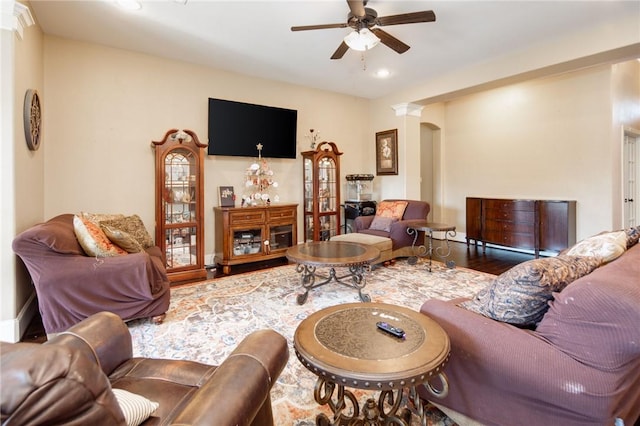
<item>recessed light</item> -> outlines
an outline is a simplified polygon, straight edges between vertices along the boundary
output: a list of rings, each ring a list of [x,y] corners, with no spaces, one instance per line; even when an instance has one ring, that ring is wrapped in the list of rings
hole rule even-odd
[[[128,10],[137,10],[141,9],[142,6],[139,0],[116,0],[116,4],[122,8]]]
[[[385,69],[381,69],[377,71],[376,70],[375,76],[379,78],[385,78],[389,76],[390,74],[389,70]]]

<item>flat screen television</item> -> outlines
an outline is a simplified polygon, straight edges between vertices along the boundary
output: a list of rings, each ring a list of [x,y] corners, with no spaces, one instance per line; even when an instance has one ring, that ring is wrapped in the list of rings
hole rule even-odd
[[[297,110],[273,107],[213,98],[209,98],[208,111],[208,155],[258,157],[258,151],[256,145],[262,144],[262,157],[273,158],[296,158]]]

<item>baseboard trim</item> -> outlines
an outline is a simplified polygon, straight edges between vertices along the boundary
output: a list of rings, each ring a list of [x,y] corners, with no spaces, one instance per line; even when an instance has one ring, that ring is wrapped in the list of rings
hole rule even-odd
[[[32,320],[38,312],[37,303],[35,293],[32,294],[18,314],[18,318],[0,321],[0,340],[13,343],[18,342],[27,330]]]

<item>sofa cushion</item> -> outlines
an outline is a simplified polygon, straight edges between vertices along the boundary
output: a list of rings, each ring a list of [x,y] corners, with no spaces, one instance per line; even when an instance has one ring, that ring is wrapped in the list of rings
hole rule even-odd
[[[153,239],[146,229],[141,219],[138,215],[131,215],[119,219],[105,220],[100,221],[100,226],[106,226],[126,232],[132,236],[141,244],[144,249],[155,245]]]
[[[591,256],[599,258],[605,263],[612,261],[624,253],[627,247],[627,235],[625,231],[615,231],[602,233],[585,239],[579,242],[569,249],[565,254],[572,256]]]
[[[95,257],[108,257],[128,254],[125,250],[112,243],[99,226],[89,220],[83,219],[76,215],[73,220],[75,234],[80,244],[87,255]]]
[[[101,225],[101,228],[105,234],[109,239],[112,242],[129,253],[136,253],[144,251],[144,249],[138,240],[131,235],[127,232],[112,227],[107,225]]]
[[[553,298],[553,292],[559,292],[573,281],[591,272],[600,265],[600,259],[593,257],[584,257],[561,255],[556,257],[536,259],[517,265],[500,275],[488,286],[480,291],[474,298],[459,305],[464,308],[476,312],[492,319],[524,327],[534,326],[541,320],[548,308],[547,302]]]
[[[390,232],[391,226],[394,223],[398,221],[398,219],[389,217],[375,216],[371,223],[369,229],[374,230],[378,230],[388,232]]]
[[[590,274],[572,283],[560,293],[554,295],[556,299],[549,303],[550,308],[537,328],[536,333],[550,342],[556,347],[580,362],[601,370],[607,371],[616,370],[636,361],[640,356],[640,245],[636,244],[618,259],[597,269]]]
[[[403,216],[408,203],[407,201],[393,200],[395,201],[384,200],[379,203],[376,210],[376,217],[389,218],[398,220],[402,219]]]
[[[114,388],[113,392],[124,415],[127,425],[128,426],[137,426],[144,422],[159,407],[159,403],[151,401],[140,395],[121,389]]]

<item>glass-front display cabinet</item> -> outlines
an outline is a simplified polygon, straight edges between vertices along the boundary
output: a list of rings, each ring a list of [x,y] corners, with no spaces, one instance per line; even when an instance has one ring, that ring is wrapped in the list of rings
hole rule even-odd
[[[162,140],[152,142],[156,155],[156,245],[161,248],[166,258],[166,268],[171,283],[204,278],[208,274],[204,268],[203,217],[203,150],[207,145],[200,142],[196,134],[189,130],[172,129],[167,132]]]
[[[340,233],[340,167],[339,160],[342,153],[338,149],[335,143],[326,141],[319,144],[315,150],[302,152],[303,161],[304,197],[303,209],[304,213],[304,235],[305,241],[320,241],[327,240]]]

